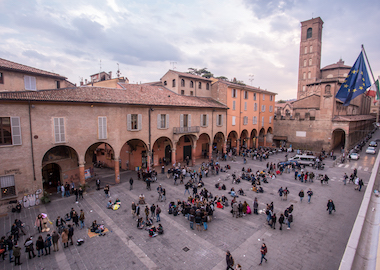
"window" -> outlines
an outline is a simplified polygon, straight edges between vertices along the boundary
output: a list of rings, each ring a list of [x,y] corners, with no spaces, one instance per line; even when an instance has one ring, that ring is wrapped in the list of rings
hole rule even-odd
[[[244,110],[247,111],[247,102],[244,102]]]
[[[243,125],[247,125],[248,123],[248,116],[244,116],[243,119]]]
[[[256,97],[256,93],[253,94],[254,101],[256,101],[257,95]]]
[[[257,111],[257,107],[258,107],[257,103],[254,103],[254,111]]]
[[[180,127],[191,127],[191,115],[189,114],[181,114],[180,117]]]
[[[160,129],[168,129],[169,127],[169,114],[158,114],[157,117],[157,128]]]
[[[232,125],[235,126],[236,124],[236,116],[232,116]]]
[[[6,198],[15,196],[16,194],[15,184],[14,175],[5,175],[7,176],[2,176],[0,177],[1,193],[1,198]]]
[[[312,64],[312,59],[310,57],[309,62],[309,66],[313,65]]]
[[[313,46],[311,44],[310,48],[309,52],[310,51],[311,54],[313,51]]]
[[[181,87],[185,87],[185,80],[183,79],[181,79]]]
[[[265,112],[265,105],[262,105],[262,107],[261,111],[264,112]]]
[[[263,94],[263,102],[265,99],[265,94]]]
[[[4,84],[4,80],[3,73],[0,72],[0,84]]]
[[[181,95],[185,95],[185,91],[183,90],[181,90]]]
[[[37,90],[36,87],[36,78],[31,76],[24,76],[24,80],[25,90],[35,90],[33,91]]]
[[[167,81],[164,81],[164,86],[167,86]]]
[[[65,142],[65,137],[64,122],[64,118],[54,118],[54,129],[55,143],[60,143]]]
[[[12,145],[11,126],[11,124],[10,117],[0,117],[0,145]]]
[[[172,87],[175,87],[176,85],[176,80],[174,78],[172,81]]]
[[[312,28],[308,28],[307,31],[307,39],[311,38],[312,36]]]
[[[307,47],[305,45],[304,50],[305,55],[307,52]]]
[[[194,95],[193,91],[190,91],[190,96],[193,96]]]
[[[270,116],[269,119],[269,124],[273,123],[272,122],[272,116]]]
[[[56,81],[56,89],[60,89],[60,81]]]
[[[272,112],[273,110],[273,106],[270,106],[269,108],[269,112]]]
[[[236,89],[232,89],[232,97],[235,98],[237,97],[237,90]]]
[[[201,117],[201,126],[203,127],[207,127],[208,125],[208,114],[202,114]]]
[[[244,91],[244,99],[248,99],[248,91]]]
[[[217,126],[223,126],[223,118],[224,118],[222,114],[218,114],[217,117]]]
[[[200,81],[199,84],[198,88],[201,89],[202,87],[202,83]]]
[[[305,67],[307,64],[307,62],[305,58],[304,61],[303,66]]]
[[[306,90],[306,86],[305,85],[302,87],[302,91],[305,91]]]
[[[273,101],[273,95],[270,95],[270,101]]]
[[[206,83],[206,90],[209,90],[209,85],[210,87],[209,83]]]
[[[233,101],[233,108],[231,109],[236,110],[236,101]]]
[[[330,95],[331,93],[331,85],[326,85],[325,88],[325,93],[326,95]]]
[[[141,130],[142,122],[142,115],[140,114],[128,114],[127,117],[127,130],[130,131],[137,131]]]
[[[303,75],[303,79],[306,79],[306,73],[304,71]]]
[[[253,119],[253,125],[256,125],[257,123],[257,116],[254,116]]]
[[[98,117],[98,138],[101,139],[107,139],[107,118],[105,117]]]
[[[264,116],[262,117],[261,126],[264,127]]]
[[[194,82],[192,81],[190,81],[190,88],[194,88]]]
[[[311,79],[311,72],[309,70],[308,75],[308,79]]]

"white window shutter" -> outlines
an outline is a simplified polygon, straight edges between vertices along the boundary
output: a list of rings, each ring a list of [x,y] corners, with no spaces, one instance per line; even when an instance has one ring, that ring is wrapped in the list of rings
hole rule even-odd
[[[188,127],[191,127],[191,114],[188,114]]]
[[[11,117],[11,125],[12,143],[14,145],[22,145],[21,130],[20,118],[18,117]]]
[[[231,92],[233,98],[234,96],[234,89],[231,89]]]
[[[107,119],[106,117],[102,117],[102,139],[107,139]]]
[[[244,105],[244,110],[247,110],[247,102],[245,102]]]
[[[224,123],[224,115],[222,113],[222,122],[221,124],[223,127]]]
[[[98,139],[102,139],[103,129],[103,124],[102,117],[98,117]]]
[[[208,113],[207,115],[206,113],[206,127],[208,127],[209,117]]]
[[[142,114],[138,114],[138,130],[141,130],[142,128]]]
[[[161,129],[161,114],[158,114],[157,117],[157,129]]]
[[[166,114],[166,127],[168,130],[169,126],[169,114]]]
[[[127,114],[127,130],[130,131],[131,131],[131,114]]]
[[[236,116],[232,116],[232,124],[234,127],[235,124]]]
[[[183,114],[180,114],[180,126],[182,129],[183,125]]]
[[[54,132],[55,142],[59,142],[60,138],[59,131],[59,118],[54,118]]]
[[[64,123],[64,118],[59,118],[59,123],[60,129],[59,127],[60,135],[60,142],[65,142],[65,138]]]
[[[203,123],[203,114],[201,114],[200,117],[200,126],[204,127],[205,125],[205,123]]]
[[[34,77],[30,77],[31,79],[31,83],[30,81],[31,86],[31,90],[37,90],[36,85],[36,78]]]

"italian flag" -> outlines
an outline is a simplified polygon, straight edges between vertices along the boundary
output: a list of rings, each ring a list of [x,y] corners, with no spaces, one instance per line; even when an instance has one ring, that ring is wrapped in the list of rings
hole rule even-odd
[[[372,97],[376,97],[376,100],[379,100],[380,99],[380,95],[379,80],[376,80],[374,84],[373,83],[369,89],[368,88],[367,95]],[[376,103],[375,101],[374,103]]]

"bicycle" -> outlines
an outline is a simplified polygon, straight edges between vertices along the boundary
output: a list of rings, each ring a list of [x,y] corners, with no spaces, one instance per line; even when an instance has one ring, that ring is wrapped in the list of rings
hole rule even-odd
[[[17,227],[19,228],[19,231],[22,231],[20,232],[24,234],[22,235],[27,235],[30,230],[30,226],[24,223],[23,223],[21,227]],[[12,231],[11,230],[7,232],[6,235],[7,239],[11,234],[12,236]]]

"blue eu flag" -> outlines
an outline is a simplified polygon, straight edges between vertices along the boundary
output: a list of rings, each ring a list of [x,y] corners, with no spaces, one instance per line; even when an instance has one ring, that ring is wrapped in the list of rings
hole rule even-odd
[[[348,106],[351,100],[365,92],[367,88],[371,86],[371,85],[365,64],[363,56],[363,52],[361,52],[354,65],[351,69],[348,75],[344,81],[336,95],[336,98],[342,101],[344,106]]]

